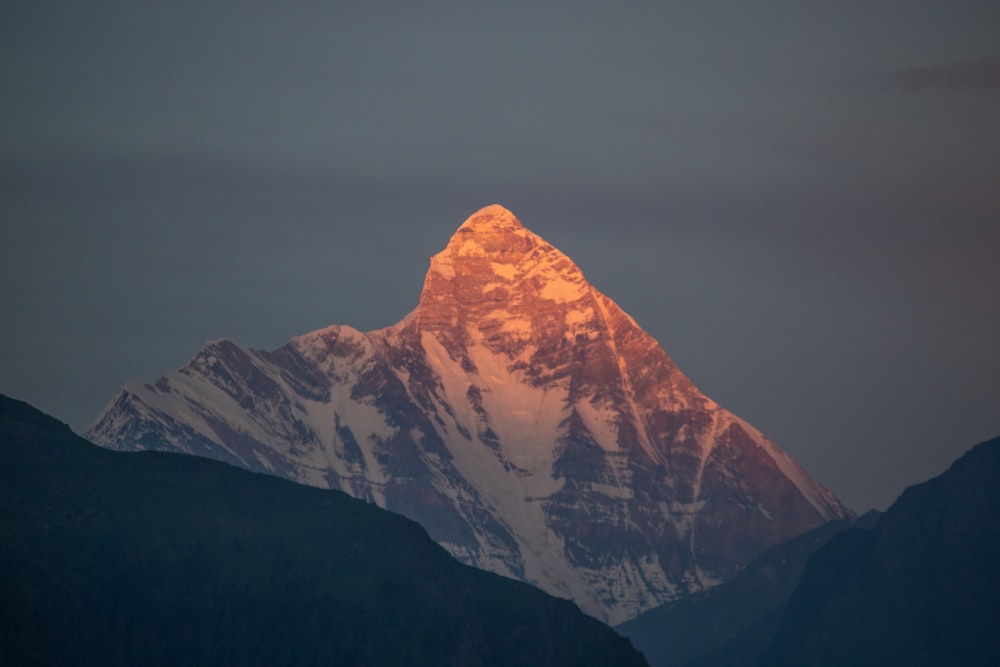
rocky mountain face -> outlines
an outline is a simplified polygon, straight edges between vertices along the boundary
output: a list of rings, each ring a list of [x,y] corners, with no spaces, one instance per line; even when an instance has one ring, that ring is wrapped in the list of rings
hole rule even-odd
[[[666,601],[726,580],[766,548],[850,512],[758,430],[704,396],[647,333],[612,301],[588,283],[576,265],[498,205],[474,213],[431,260],[418,307],[394,327],[364,333],[341,325],[299,336],[275,351],[250,350],[228,340],[211,342],[185,367],[151,384],[126,385],[98,417],[88,435],[96,443],[116,449],[178,451],[218,459],[311,485],[339,489],[419,521],[432,537],[463,562],[534,584],[548,592],[574,600],[583,610],[609,623],[619,623]]]

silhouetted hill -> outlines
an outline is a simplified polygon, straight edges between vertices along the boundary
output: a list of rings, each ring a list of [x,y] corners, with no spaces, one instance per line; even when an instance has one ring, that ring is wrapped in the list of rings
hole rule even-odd
[[[100,449],[75,436],[68,428],[23,403],[0,396],[0,656],[1,665],[645,665],[631,644],[566,601],[553,598],[523,584],[458,564],[430,539],[417,524],[335,491],[318,490],[195,457],[162,453],[127,454]]]
[[[704,592],[685,597],[652,610],[615,628],[631,640],[653,667],[741,667],[755,665],[775,632],[785,608],[797,585],[808,557],[836,534],[854,525],[850,519],[831,522],[768,550],[732,579]]]
[[[1000,437],[974,447],[939,477],[907,489],[871,530],[852,529],[837,536],[809,559],[799,586],[791,600],[773,642],[766,653],[762,665],[1000,665]]]

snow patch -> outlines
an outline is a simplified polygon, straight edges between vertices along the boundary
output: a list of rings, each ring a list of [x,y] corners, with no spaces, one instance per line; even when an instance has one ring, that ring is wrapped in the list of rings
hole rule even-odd
[[[532,324],[531,320],[524,318],[519,318],[512,317],[508,318],[504,318],[503,323],[500,330],[505,333],[529,335],[533,332]]]
[[[594,312],[593,308],[588,306],[586,309],[572,309],[567,312],[565,318],[565,323],[567,327],[572,329],[577,325],[588,323],[594,320]]]
[[[443,251],[431,257],[430,271],[437,273],[446,279],[450,280],[456,277],[453,259],[447,251]]]
[[[494,273],[508,280],[512,280],[517,273],[517,265],[492,262],[491,267]]]
[[[603,450],[610,452],[619,452],[618,439],[618,428],[617,424],[619,416],[618,412],[610,402],[602,402],[597,405],[591,400],[584,399],[577,402],[574,407],[581,418],[585,426]]]
[[[588,287],[585,282],[579,281],[569,281],[559,276],[548,281],[542,288],[540,292],[541,298],[559,303],[569,303],[574,302],[586,296],[588,291]]]

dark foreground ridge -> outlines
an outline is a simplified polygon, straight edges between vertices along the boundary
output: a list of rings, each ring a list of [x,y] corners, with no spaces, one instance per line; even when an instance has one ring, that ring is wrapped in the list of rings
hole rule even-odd
[[[607,627],[581,613],[572,603],[549,596],[526,585],[458,564],[433,542],[418,524],[337,492],[311,488],[195,457],[162,453],[127,454],[100,449],[75,436],[69,428],[21,402],[0,396],[0,649],[0,665],[408,665],[645,665],[642,656]]]
[[[848,520],[835,521],[767,551],[727,583],[653,609],[617,628],[642,650],[653,667],[755,667],[930,665],[994,666],[1000,664],[1000,487],[1000,437],[975,446],[939,477],[907,489],[885,514],[869,513],[853,524]]]
[[[873,666],[894,665],[935,665],[992,666],[1000,664],[1000,480],[1000,437],[975,446],[939,477],[907,489],[870,530],[852,529],[839,534],[809,560],[772,643],[761,664],[766,666],[835,665]]]
[[[631,639],[653,667],[749,667],[756,664],[775,632],[787,604],[799,582],[808,557],[828,542],[835,535],[856,525],[850,518],[830,522],[768,550],[730,580],[710,589],[660,606],[616,627],[619,633]]]

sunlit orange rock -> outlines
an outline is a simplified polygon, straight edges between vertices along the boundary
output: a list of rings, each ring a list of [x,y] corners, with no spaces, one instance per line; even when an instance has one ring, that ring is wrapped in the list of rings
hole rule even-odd
[[[431,260],[417,309],[393,327],[365,333],[339,325],[297,337],[274,352],[248,350],[226,340],[208,344],[190,364],[153,385],[127,385],[98,418],[89,435],[97,443],[120,449],[166,449],[212,457],[313,485],[340,489],[416,519],[452,554],[470,564],[530,582],[551,593],[573,599],[585,612],[616,624],[665,601],[724,581],[767,547],[848,512],[837,499],[755,429],[702,394],[649,335],[612,301],[589,284],[578,266],[496,204],[474,213]]]

